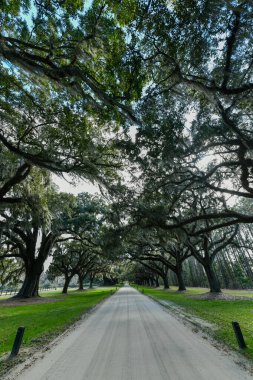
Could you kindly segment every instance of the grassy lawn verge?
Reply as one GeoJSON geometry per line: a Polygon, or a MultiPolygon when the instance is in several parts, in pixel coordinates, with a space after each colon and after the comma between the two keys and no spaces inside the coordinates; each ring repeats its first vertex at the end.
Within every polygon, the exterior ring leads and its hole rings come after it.
{"type": "MultiPolygon", "coordinates": [[[[0,358],[5,354],[11,350],[18,326],[26,326],[22,347],[26,348],[38,345],[41,347],[67,328],[67,327],[80,318],[82,314],[86,312],[111,294],[115,289],[114,287],[108,287],[106,288],[99,288],[92,290],[87,290],[83,292],[71,291],[66,297],[59,292],[47,292],[41,295],[49,301],[48,303],[37,303],[18,306],[10,306],[0,305],[0,358]]],[[[0,364],[0,371],[4,364],[0,364]]]]}
{"type": "MultiPolygon", "coordinates": [[[[216,325],[217,329],[211,332],[212,337],[233,349],[238,349],[237,343],[234,334],[231,323],[233,321],[239,322],[248,348],[244,350],[246,356],[252,360],[253,360],[253,300],[236,300],[232,301],[216,300],[209,300],[189,298],[189,296],[194,296],[205,293],[209,289],[199,288],[190,288],[184,293],[176,292],[176,288],[172,288],[168,290],[147,288],[146,287],[138,286],[139,291],[144,290],[144,294],[146,294],[161,300],[174,302],[184,308],[186,312],[203,319],[216,325]]],[[[247,291],[228,290],[223,292],[233,295],[238,295],[248,297],[253,297],[253,292],[247,291]]]]}

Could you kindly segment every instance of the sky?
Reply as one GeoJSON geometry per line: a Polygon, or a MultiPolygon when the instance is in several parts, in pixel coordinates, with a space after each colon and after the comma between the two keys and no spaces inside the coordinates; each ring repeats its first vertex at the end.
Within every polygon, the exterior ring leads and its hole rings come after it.
{"type": "Polygon", "coordinates": [[[58,187],[60,192],[64,192],[71,193],[75,195],[82,192],[87,192],[91,194],[100,193],[100,191],[98,186],[88,181],[81,180],[73,182],[72,178],[66,174],[65,174],[61,177],[54,174],[52,176],[53,181],[58,187]]]}

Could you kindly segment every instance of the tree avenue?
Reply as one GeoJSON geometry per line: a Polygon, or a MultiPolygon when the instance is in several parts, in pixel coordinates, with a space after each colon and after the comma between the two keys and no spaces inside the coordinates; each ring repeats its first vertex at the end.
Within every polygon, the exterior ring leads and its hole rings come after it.
{"type": "Polygon", "coordinates": [[[65,276],[64,294],[73,276],[78,276],[81,290],[85,276],[90,278],[90,286],[98,273],[107,274],[113,262],[121,262],[126,278],[157,285],[161,279],[166,289],[172,281],[183,291],[191,284],[209,286],[211,293],[219,293],[223,286],[253,286],[253,265],[251,248],[253,215],[251,200],[253,196],[252,79],[253,6],[251,1],[162,1],[137,0],[125,1],[40,1],[18,0],[1,4],[0,51],[0,160],[0,216],[2,268],[13,266],[13,278],[20,269],[25,271],[24,281],[17,297],[29,297],[38,295],[39,280],[46,260],[52,255],[48,277],[65,276]],[[50,171],[57,174],[68,173],[75,178],[83,178],[103,185],[102,196],[93,197],[85,193],[75,196],[58,192],[51,182],[50,171]]]}

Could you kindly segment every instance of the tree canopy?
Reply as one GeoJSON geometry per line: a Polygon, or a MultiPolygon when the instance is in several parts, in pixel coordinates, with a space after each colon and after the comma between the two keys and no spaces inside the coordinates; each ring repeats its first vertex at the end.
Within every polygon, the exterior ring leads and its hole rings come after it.
{"type": "MultiPolygon", "coordinates": [[[[184,288],[182,272],[187,263],[202,265],[208,278],[211,291],[220,291],[214,276],[215,266],[228,248],[234,260],[253,222],[251,200],[253,196],[252,121],[253,59],[252,2],[248,0],[210,1],[165,1],[161,0],[101,1],[15,0],[1,3],[0,52],[0,156],[2,164],[0,175],[0,190],[2,242],[2,259],[20,255],[21,247],[29,234],[34,236],[35,232],[52,233],[54,242],[60,235],[67,262],[71,257],[67,253],[76,242],[88,245],[111,259],[133,260],[138,264],[132,268],[139,277],[139,265],[146,267],[145,279],[155,273],[166,281],[168,269],[176,275],[179,285],[184,288]],[[104,199],[83,194],[76,197],[58,193],[49,186],[49,171],[60,174],[65,172],[105,185],[104,199]]],[[[244,254],[245,270],[249,273],[250,265],[244,254]]]]}

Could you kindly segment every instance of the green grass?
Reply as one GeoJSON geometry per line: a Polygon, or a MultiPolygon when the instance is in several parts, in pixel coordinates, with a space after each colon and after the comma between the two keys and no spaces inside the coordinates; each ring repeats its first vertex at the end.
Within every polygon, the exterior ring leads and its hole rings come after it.
{"type": "Polygon", "coordinates": [[[45,292],[42,296],[55,300],[49,303],[17,306],[2,306],[0,310],[0,357],[5,353],[10,352],[18,326],[26,326],[22,347],[26,347],[38,344],[41,346],[68,327],[72,323],[80,318],[82,314],[110,295],[115,288],[99,288],[82,292],[71,291],[67,296],[63,296],[60,292],[45,292]]]}
{"type": "MultiPolygon", "coordinates": [[[[199,317],[209,322],[214,323],[218,329],[212,332],[213,337],[219,341],[224,343],[233,349],[237,349],[238,347],[231,324],[232,321],[238,321],[240,325],[248,348],[244,350],[246,356],[253,359],[253,300],[237,300],[233,301],[215,300],[208,300],[188,298],[187,296],[201,294],[206,292],[209,290],[205,288],[189,288],[186,293],[181,293],[175,292],[176,288],[172,288],[168,290],[147,288],[139,286],[140,291],[144,290],[144,294],[163,300],[171,301],[185,308],[186,311],[191,314],[199,317]]],[[[251,297],[253,297],[253,293],[249,291],[228,290],[223,292],[230,294],[251,297]]]]}

